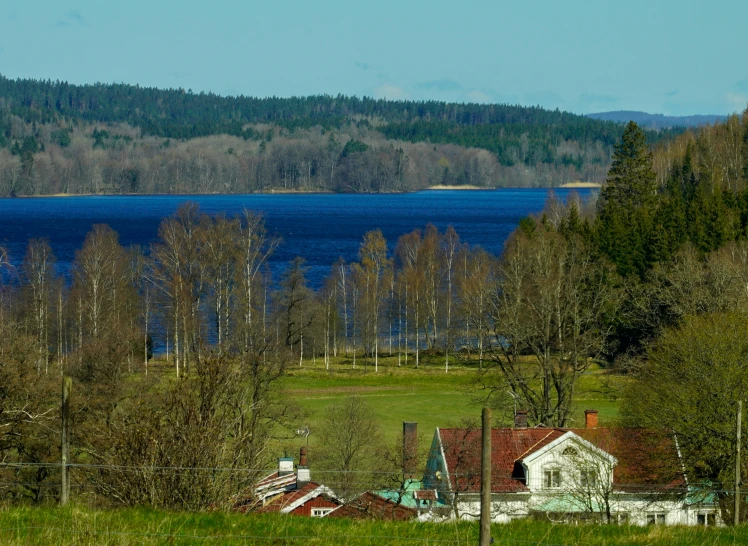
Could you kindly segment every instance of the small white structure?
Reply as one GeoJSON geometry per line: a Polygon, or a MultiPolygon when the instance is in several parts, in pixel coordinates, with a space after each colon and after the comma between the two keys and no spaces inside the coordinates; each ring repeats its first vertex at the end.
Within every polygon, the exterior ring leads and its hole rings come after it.
{"type": "MultiPolygon", "coordinates": [[[[640,525],[654,524],[713,525],[722,523],[714,495],[688,487],[674,437],[652,430],[597,427],[597,411],[587,410],[585,429],[527,428],[526,412],[518,412],[514,428],[492,429],[492,520],[498,522],[507,522],[515,518],[532,516],[555,521],[597,520],[640,525]]],[[[480,512],[480,477],[481,431],[477,429],[441,429],[437,427],[427,465],[424,488],[437,490],[440,509],[423,517],[477,519],[480,512]]]]}

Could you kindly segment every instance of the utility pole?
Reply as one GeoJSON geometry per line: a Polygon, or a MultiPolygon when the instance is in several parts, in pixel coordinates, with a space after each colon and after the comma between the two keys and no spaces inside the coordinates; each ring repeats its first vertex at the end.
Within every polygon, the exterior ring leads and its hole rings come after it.
{"type": "Polygon", "coordinates": [[[482,446],[481,469],[481,499],[480,522],[480,546],[488,546],[491,542],[491,538],[490,534],[491,530],[491,454],[491,409],[485,406],[482,411],[482,446]]]}
{"type": "Polygon", "coordinates": [[[62,474],[61,483],[61,495],[60,502],[63,506],[68,503],[70,495],[69,454],[70,424],[70,399],[72,387],[72,378],[68,376],[63,376],[62,389],[62,428],[61,451],[61,470],[62,474]]]}
{"type": "Polygon", "coordinates": [[[741,435],[742,413],[742,400],[738,401],[737,421],[736,440],[737,438],[736,447],[735,485],[734,514],[734,524],[736,527],[739,523],[740,517],[740,498],[741,468],[741,457],[740,453],[741,449],[741,435]]]}

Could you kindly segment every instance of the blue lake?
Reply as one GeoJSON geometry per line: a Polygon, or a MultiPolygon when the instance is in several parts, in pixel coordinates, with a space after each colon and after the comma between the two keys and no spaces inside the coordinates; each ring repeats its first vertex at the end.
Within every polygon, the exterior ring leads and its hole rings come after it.
{"type": "MultiPolygon", "coordinates": [[[[463,241],[473,246],[479,245],[495,254],[500,254],[506,239],[523,217],[542,210],[548,197],[548,189],[501,189],[481,191],[426,191],[404,194],[274,194],[175,196],[98,196],[51,198],[0,198],[0,245],[6,247],[14,264],[23,260],[28,239],[47,237],[57,257],[60,271],[67,272],[88,231],[97,223],[108,224],[119,233],[122,245],[139,245],[146,247],[157,240],[157,230],[162,219],[173,214],[183,202],[195,201],[204,213],[234,215],[246,208],[264,214],[269,233],[282,237],[282,243],[271,259],[271,265],[276,272],[297,255],[307,260],[310,283],[317,288],[339,256],[348,261],[355,260],[364,234],[369,230],[381,229],[392,249],[399,236],[432,223],[441,230],[452,224],[463,241]]],[[[555,189],[556,196],[566,198],[572,190],[555,189]]],[[[595,190],[575,190],[584,197],[595,190]]]]}

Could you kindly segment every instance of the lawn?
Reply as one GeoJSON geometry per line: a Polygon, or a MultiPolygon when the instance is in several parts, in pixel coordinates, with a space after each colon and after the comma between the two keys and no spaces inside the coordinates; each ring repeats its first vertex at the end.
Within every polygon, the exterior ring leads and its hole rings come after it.
{"type": "MultiPolygon", "coordinates": [[[[303,424],[310,429],[309,446],[314,447],[319,439],[313,434],[328,405],[349,395],[359,396],[369,404],[386,439],[393,440],[401,433],[403,420],[417,422],[422,442],[429,444],[436,427],[458,426],[468,420],[479,422],[485,392],[476,388],[477,362],[453,362],[447,374],[444,369],[444,356],[428,355],[422,358],[418,369],[414,368],[414,357],[409,358],[408,366],[398,366],[398,357],[380,358],[377,373],[370,362],[365,366],[359,358],[354,370],[351,358],[333,358],[329,370],[325,370],[323,358],[305,362],[303,367],[291,367],[283,383],[286,393],[309,413],[303,424]]],[[[610,375],[597,365],[592,365],[579,382],[575,398],[578,408],[570,426],[584,426],[583,409],[598,409],[601,426],[613,424],[618,414],[617,397],[624,379],[619,376],[610,375]]],[[[304,439],[286,439],[281,442],[284,449],[294,452],[304,443],[304,439]]],[[[495,411],[496,423],[511,416],[512,407],[507,406],[504,412],[495,411]]]]}

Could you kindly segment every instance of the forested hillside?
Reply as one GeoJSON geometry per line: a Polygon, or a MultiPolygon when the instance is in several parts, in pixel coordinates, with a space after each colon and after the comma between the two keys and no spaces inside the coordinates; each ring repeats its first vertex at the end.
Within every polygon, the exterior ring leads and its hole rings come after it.
{"type": "MultiPolygon", "coordinates": [[[[29,195],[67,193],[167,193],[250,192],[267,190],[369,192],[409,191],[442,184],[487,187],[510,186],[552,186],[575,180],[602,182],[615,144],[624,129],[616,123],[535,107],[384,100],[339,96],[276,98],[226,97],[177,89],[163,90],[120,84],[73,85],[64,82],[0,79],[0,195],[29,195]]],[[[673,132],[647,132],[649,142],[672,138],[673,132]]]]}
{"type": "Polygon", "coordinates": [[[679,116],[668,116],[661,114],[653,114],[637,111],[610,111],[597,113],[588,114],[587,117],[594,119],[612,121],[619,123],[626,123],[633,121],[643,128],[656,129],[679,127],[697,127],[724,122],[727,116],[720,115],[701,115],[679,116]]]}

